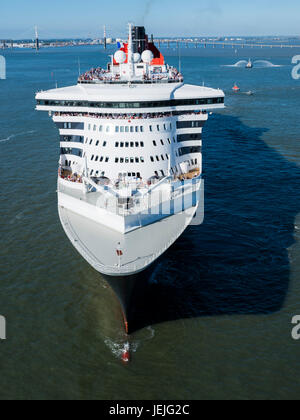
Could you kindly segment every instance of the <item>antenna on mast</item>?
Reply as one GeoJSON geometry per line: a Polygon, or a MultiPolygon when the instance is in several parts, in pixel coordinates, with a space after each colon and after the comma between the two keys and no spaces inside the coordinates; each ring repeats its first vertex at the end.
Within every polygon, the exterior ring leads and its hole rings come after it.
{"type": "Polygon", "coordinates": [[[128,47],[128,56],[129,74],[129,81],[131,81],[134,75],[134,68],[133,51],[133,47],[132,32],[133,24],[131,23],[128,24],[129,28],[129,32],[128,47]]]}
{"type": "Polygon", "coordinates": [[[78,68],[79,78],[81,75],[81,68],[80,63],[80,59],[78,56],[78,68]]]}
{"type": "Polygon", "coordinates": [[[106,51],[107,47],[107,36],[106,31],[106,27],[105,24],[103,30],[104,28],[104,39],[103,37],[104,48],[106,51]]]}
{"type": "Polygon", "coordinates": [[[181,53],[180,44],[180,40],[178,43],[178,51],[179,65],[179,73],[181,73],[181,53]]]}
{"type": "Polygon", "coordinates": [[[38,32],[38,28],[39,27],[35,26],[35,49],[38,51],[40,49],[39,40],[38,32]]]}

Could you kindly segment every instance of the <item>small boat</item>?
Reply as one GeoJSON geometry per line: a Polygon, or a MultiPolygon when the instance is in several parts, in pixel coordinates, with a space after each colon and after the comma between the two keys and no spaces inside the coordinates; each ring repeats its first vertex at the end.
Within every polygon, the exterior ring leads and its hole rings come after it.
{"type": "Polygon", "coordinates": [[[233,88],[232,88],[234,92],[239,92],[240,90],[240,89],[237,85],[236,83],[233,88]]]}
{"type": "Polygon", "coordinates": [[[252,91],[245,92],[246,95],[251,96],[254,94],[253,91],[252,91]]]}
{"type": "Polygon", "coordinates": [[[251,60],[250,58],[246,66],[246,69],[252,69],[253,68],[253,64],[251,60]]]}

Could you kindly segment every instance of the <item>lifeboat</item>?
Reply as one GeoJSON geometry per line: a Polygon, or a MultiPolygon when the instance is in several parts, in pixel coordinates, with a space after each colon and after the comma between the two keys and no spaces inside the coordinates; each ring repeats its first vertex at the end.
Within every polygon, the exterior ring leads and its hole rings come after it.
{"type": "Polygon", "coordinates": [[[240,89],[237,85],[236,83],[233,88],[232,88],[234,92],[239,92],[240,90],[240,89]]]}

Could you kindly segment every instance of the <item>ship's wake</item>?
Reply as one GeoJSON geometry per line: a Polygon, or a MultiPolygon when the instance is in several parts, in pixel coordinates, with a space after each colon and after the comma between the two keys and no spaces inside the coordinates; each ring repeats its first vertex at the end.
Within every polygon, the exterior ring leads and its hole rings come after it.
{"type": "MultiPolygon", "coordinates": [[[[272,63],[272,62],[265,60],[257,60],[253,62],[253,67],[256,68],[275,68],[282,67],[282,65],[277,65],[272,63]]],[[[244,68],[247,66],[248,62],[249,61],[243,60],[241,60],[236,63],[232,65],[224,65],[224,67],[239,68],[244,68]]]]}
{"type": "Polygon", "coordinates": [[[9,137],[2,139],[0,139],[0,143],[4,143],[8,142],[13,139],[17,137],[29,134],[32,134],[36,132],[34,131],[26,131],[28,132],[24,132],[10,135],[9,137]]]}
{"type": "Polygon", "coordinates": [[[108,347],[111,352],[117,359],[121,360],[124,353],[124,349],[128,343],[130,347],[130,351],[131,355],[137,352],[138,348],[147,341],[152,340],[155,336],[155,329],[150,326],[141,331],[133,337],[134,336],[127,336],[123,334],[118,337],[113,338],[109,337],[105,337],[104,344],[108,347]]]}

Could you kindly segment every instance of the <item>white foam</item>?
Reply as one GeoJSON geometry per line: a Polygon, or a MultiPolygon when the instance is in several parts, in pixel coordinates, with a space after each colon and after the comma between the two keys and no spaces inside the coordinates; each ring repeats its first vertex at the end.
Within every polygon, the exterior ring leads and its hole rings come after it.
{"type": "Polygon", "coordinates": [[[9,141],[13,139],[14,138],[28,134],[32,134],[36,132],[37,131],[26,131],[28,132],[24,132],[10,135],[9,137],[2,139],[0,139],[0,143],[4,143],[9,141]]]}

